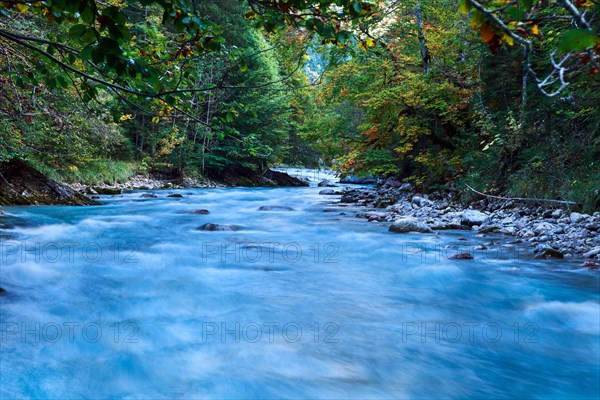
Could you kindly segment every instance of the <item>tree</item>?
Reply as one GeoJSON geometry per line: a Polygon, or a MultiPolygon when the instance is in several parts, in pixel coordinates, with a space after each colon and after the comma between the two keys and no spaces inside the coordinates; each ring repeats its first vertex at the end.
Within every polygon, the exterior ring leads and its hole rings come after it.
{"type": "Polygon", "coordinates": [[[538,89],[550,97],[560,94],[569,84],[569,80],[575,75],[588,71],[591,76],[597,74],[600,68],[600,42],[597,18],[597,12],[600,7],[600,3],[590,0],[578,0],[574,3],[569,0],[560,0],[556,2],[536,2],[532,0],[501,0],[460,0],[460,7],[463,13],[470,14],[472,28],[479,30],[482,39],[493,52],[501,46],[510,46],[517,45],[523,48],[523,64],[522,105],[525,106],[526,92],[529,78],[532,78],[538,89]],[[548,57],[551,69],[545,76],[537,72],[531,61],[533,54],[545,38],[553,42],[551,51],[548,57]]]}

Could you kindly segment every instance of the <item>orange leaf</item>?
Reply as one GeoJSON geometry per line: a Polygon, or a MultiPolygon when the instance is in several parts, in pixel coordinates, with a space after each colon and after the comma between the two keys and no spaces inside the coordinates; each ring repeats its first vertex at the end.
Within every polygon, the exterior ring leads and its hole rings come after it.
{"type": "Polygon", "coordinates": [[[482,24],[482,25],[480,29],[480,34],[483,42],[487,44],[491,42],[494,38],[495,34],[495,32],[488,22],[487,21],[482,24]]]}

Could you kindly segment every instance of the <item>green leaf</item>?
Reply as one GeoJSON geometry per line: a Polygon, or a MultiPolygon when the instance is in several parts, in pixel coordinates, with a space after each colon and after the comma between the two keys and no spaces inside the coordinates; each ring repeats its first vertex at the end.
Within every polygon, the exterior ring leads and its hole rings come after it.
{"type": "Polygon", "coordinates": [[[91,44],[82,49],[82,50],[80,54],[81,59],[84,61],[89,61],[92,57],[92,53],[94,49],[94,46],[91,44]]]}
{"type": "Polygon", "coordinates": [[[57,76],[56,77],[56,81],[59,87],[64,88],[65,88],[69,87],[69,83],[70,81],[67,75],[66,74],[62,74],[57,76]]]}
{"type": "Polygon", "coordinates": [[[171,106],[175,105],[176,101],[175,97],[170,95],[169,95],[165,97],[164,100],[167,104],[171,106]]]}
{"type": "Polygon", "coordinates": [[[102,15],[110,18],[112,22],[116,25],[125,25],[127,20],[126,16],[125,16],[119,8],[115,6],[111,6],[106,8],[102,11],[102,15]]]}
{"type": "Polygon", "coordinates": [[[118,56],[122,55],[122,50],[117,41],[108,38],[104,38],[99,42],[98,47],[103,53],[108,54],[112,54],[118,56]]]}
{"type": "Polygon", "coordinates": [[[590,47],[595,46],[598,42],[598,37],[592,32],[587,30],[581,29],[573,29],[565,32],[560,39],[559,45],[559,49],[561,52],[578,51],[582,51],[590,47]]]}
{"type": "Polygon", "coordinates": [[[93,2],[81,2],[79,9],[79,13],[82,20],[84,22],[89,25],[90,25],[94,22],[95,18],[94,10],[94,6],[93,2]]]}
{"type": "Polygon", "coordinates": [[[505,14],[510,20],[515,21],[519,21],[524,17],[524,13],[522,9],[518,8],[519,7],[510,6],[505,10],[505,14]]]}
{"type": "Polygon", "coordinates": [[[519,2],[523,9],[523,10],[527,11],[530,10],[533,4],[533,0],[520,0],[519,2]]]}
{"type": "Polygon", "coordinates": [[[72,39],[80,39],[86,30],[88,29],[86,25],[81,24],[77,24],[77,25],[72,26],[69,31],[69,37],[72,39]]]}
{"type": "Polygon", "coordinates": [[[472,8],[470,2],[469,4],[468,0],[459,0],[459,8],[460,12],[464,14],[468,14],[472,8]]]}
{"type": "Polygon", "coordinates": [[[105,57],[105,53],[100,49],[96,47],[91,52],[91,57],[92,61],[96,64],[99,64],[103,62],[105,57]]]}
{"type": "Polygon", "coordinates": [[[336,38],[338,42],[342,45],[344,45],[349,41],[351,40],[352,36],[352,35],[350,32],[346,31],[341,31],[337,33],[336,38]]]}
{"type": "Polygon", "coordinates": [[[484,21],[485,21],[485,17],[480,11],[476,10],[472,13],[470,20],[471,25],[472,29],[479,29],[484,21]]]}

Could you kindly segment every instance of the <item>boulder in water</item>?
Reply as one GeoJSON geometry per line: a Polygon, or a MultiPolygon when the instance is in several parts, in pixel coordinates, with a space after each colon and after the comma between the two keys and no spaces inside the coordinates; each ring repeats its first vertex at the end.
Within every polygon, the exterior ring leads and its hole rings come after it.
{"type": "Polygon", "coordinates": [[[473,258],[473,257],[470,253],[466,252],[461,252],[463,253],[458,253],[448,257],[448,259],[453,260],[472,260],[473,258]]]}
{"type": "Polygon", "coordinates": [[[109,195],[117,195],[122,193],[122,190],[118,188],[102,187],[95,187],[91,189],[96,193],[94,194],[109,195]]]}
{"type": "Polygon", "coordinates": [[[337,187],[337,185],[332,184],[330,181],[325,179],[318,183],[317,187],[337,187]]]}
{"type": "Polygon", "coordinates": [[[7,294],[6,290],[0,287],[0,296],[3,296],[7,294]]]}
{"type": "Polygon", "coordinates": [[[413,232],[424,233],[432,233],[433,231],[428,225],[422,222],[415,218],[411,217],[404,217],[397,220],[390,226],[389,230],[390,232],[403,233],[413,232]]]}
{"type": "Polygon", "coordinates": [[[242,228],[239,226],[235,225],[223,224],[207,223],[198,228],[198,230],[207,231],[238,231],[242,228]]]}
{"type": "Polygon", "coordinates": [[[564,258],[564,254],[560,251],[550,247],[547,247],[540,251],[540,253],[535,257],[537,258],[541,258],[546,259],[551,258],[558,259],[562,259],[564,258]]]}
{"type": "Polygon", "coordinates": [[[293,211],[293,208],[286,206],[263,206],[259,207],[258,211],[293,211]]]}
{"type": "Polygon", "coordinates": [[[193,210],[186,213],[188,214],[203,215],[207,215],[209,214],[209,210],[203,209],[196,209],[198,210],[193,210]]]}
{"type": "Polygon", "coordinates": [[[180,194],[170,194],[168,195],[167,196],[167,197],[172,198],[183,198],[184,196],[180,194]]]}
{"type": "Polygon", "coordinates": [[[156,194],[152,193],[145,193],[141,195],[140,198],[157,198],[158,196],[156,194]]]}

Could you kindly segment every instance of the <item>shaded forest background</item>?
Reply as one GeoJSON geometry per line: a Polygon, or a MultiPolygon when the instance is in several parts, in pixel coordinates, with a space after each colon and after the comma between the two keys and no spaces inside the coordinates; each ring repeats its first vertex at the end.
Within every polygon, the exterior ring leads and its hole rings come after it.
{"type": "MultiPolygon", "coordinates": [[[[574,4],[585,13],[585,33],[562,3],[526,4],[513,1],[481,2],[497,13],[488,15],[475,6],[482,3],[446,0],[388,2],[341,2],[350,9],[346,19],[324,18],[325,12],[306,6],[317,17],[298,24],[296,19],[267,18],[243,1],[188,2],[196,19],[158,2],[108,0],[100,2],[77,1],[77,9],[69,9],[69,2],[53,2],[56,14],[48,14],[46,7],[32,2],[0,2],[0,162],[20,157],[57,181],[95,184],[121,182],[140,172],[165,176],[212,177],[241,168],[263,171],[270,166],[281,165],[334,168],[345,174],[393,176],[410,181],[423,190],[446,188],[462,190],[468,185],[487,193],[574,200],[588,210],[600,208],[600,82],[598,78],[598,3],[587,1],[574,4]],[[544,86],[528,72],[529,67],[543,76],[554,73],[555,84],[544,86]],[[506,22],[507,32],[494,23],[494,14],[506,22]],[[532,43],[529,53],[519,43],[520,38],[532,43]],[[553,62],[567,57],[562,71],[553,62]],[[89,4],[96,7],[86,19],[89,4]],[[190,25],[203,34],[191,33],[190,25]],[[579,29],[578,36],[568,33],[579,29]]],[[[272,2],[281,16],[289,12],[287,2],[272,2]]]]}

